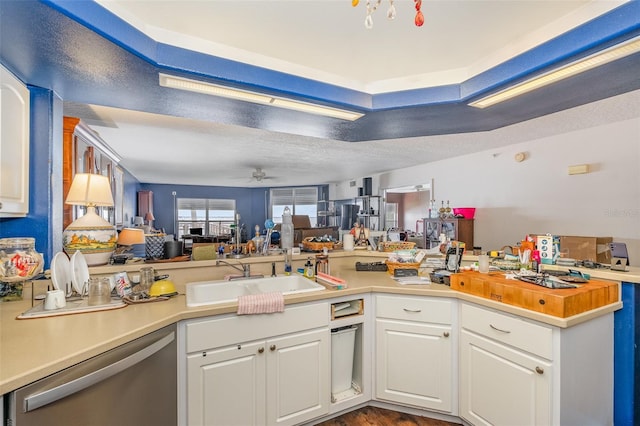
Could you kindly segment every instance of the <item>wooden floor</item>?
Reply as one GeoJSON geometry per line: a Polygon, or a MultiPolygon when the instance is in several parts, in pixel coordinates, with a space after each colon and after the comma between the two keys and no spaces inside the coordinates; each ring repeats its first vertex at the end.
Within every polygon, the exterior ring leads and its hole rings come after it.
{"type": "Polygon", "coordinates": [[[460,425],[457,423],[451,423],[446,421],[433,419],[389,410],[375,407],[367,406],[321,423],[315,426],[449,426],[460,425]]]}

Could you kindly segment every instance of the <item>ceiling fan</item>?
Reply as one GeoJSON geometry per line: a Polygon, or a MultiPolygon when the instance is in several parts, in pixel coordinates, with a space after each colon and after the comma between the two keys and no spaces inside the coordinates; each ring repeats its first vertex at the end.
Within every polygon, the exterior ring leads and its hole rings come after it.
{"type": "Polygon", "coordinates": [[[271,179],[271,177],[267,177],[266,173],[263,171],[261,167],[256,167],[256,169],[252,174],[253,179],[254,179],[258,182],[260,182],[265,179],[271,179]]]}

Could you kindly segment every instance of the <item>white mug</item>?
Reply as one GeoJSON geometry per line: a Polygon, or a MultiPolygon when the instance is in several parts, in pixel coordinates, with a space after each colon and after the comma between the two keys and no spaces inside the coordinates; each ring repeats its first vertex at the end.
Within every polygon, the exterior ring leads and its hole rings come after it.
{"type": "Polygon", "coordinates": [[[44,306],[44,310],[50,310],[59,309],[65,307],[66,303],[65,294],[63,290],[52,290],[47,292],[45,297],[44,306]]]}

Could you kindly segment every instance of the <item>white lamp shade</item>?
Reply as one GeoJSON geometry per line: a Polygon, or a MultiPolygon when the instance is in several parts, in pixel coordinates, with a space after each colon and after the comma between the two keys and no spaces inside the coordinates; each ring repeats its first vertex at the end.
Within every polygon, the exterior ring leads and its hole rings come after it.
{"type": "Polygon", "coordinates": [[[77,173],[74,178],[66,199],[66,203],[71,205],[98,206],[114,206],[113,198],[108,177],[103,175],[83,173],[77,173]]]}

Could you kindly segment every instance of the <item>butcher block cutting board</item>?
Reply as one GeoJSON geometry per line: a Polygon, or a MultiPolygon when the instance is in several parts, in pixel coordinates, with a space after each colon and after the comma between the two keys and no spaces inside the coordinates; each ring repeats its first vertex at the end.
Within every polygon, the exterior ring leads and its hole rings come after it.
{"type": "Polygon", "coordinates": [[[619,301],[619,284],[615,282],[595,280],[592,279],[576,288],[566,289],[551,289],[517,280],[507,279],[503,273],[493,272],[489,274],[485,274],[473,271],[451,274],[450,284],[451,288],[457,291],[485,298],[537,312],[563,318],[569,317],[619,301]]]}

